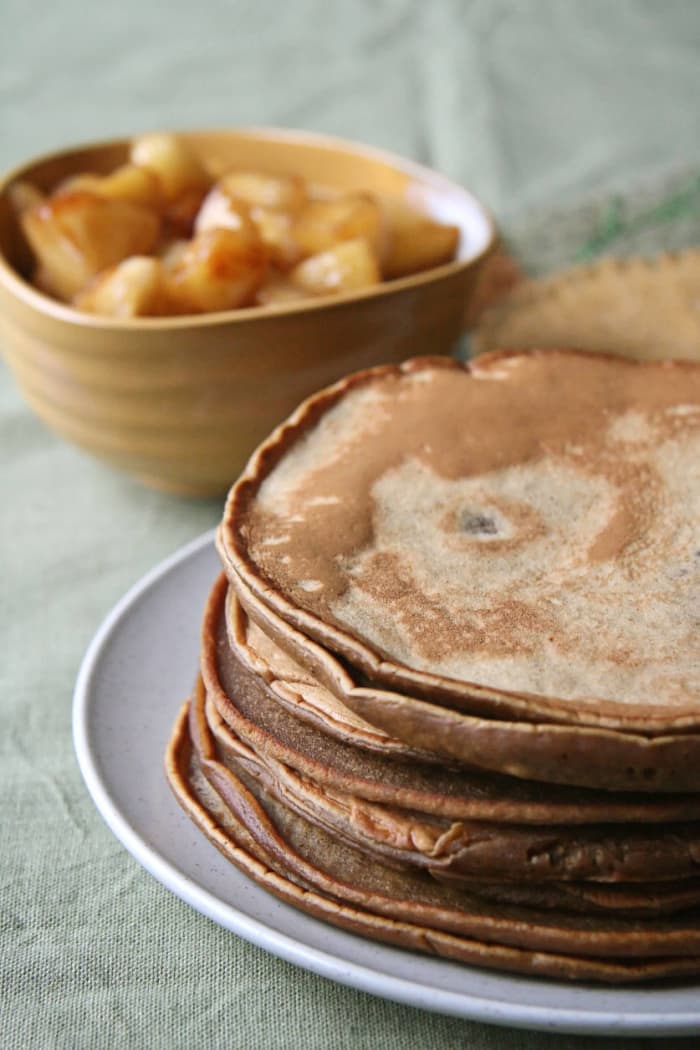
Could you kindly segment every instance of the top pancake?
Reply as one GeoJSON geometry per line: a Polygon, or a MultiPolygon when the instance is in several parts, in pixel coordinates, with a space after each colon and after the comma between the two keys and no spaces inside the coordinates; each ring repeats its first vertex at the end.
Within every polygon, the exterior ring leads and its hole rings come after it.
{"type": "Polygon", "coordinates": [[[225,567],[286,620],[353,662],[374,680],[467,709],[497,716],[643,728],[656,733],[700,726],[700,642],[698,601],[700,480],[700,365],[686,362],[642,363],[567,350],[486,355],[466,366],[442,359],[421,359],[356,374],[309,400],[261,446],[230,495],[218,539],[225,567]]]}

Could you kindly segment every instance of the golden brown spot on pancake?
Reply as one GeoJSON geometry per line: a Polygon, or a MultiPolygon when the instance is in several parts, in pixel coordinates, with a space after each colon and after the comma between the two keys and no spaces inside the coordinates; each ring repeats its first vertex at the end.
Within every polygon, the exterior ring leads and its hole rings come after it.
{"type": "Polygon", "coordinates": [[[650,535],[654,517],[663,505],[663,484],[656,471],[647,463],[623,462],[611,456],[609,463],[602,462],[599,468],[617,488],[616,508],[603,529],[588,548],[587,557],[588,562],[599,562],[628,555],[626,561],[629,571],[634,572],[634,560],[629,557],[630,553],[638,555],[639,550],[629,551],[634,546],[644,545],[650,535]]]}
{"type": "Polygon", "coordinates": [[[355,586],[387,608],[390,618],[398,624],[419,656],[429,660],[443,660],[466,647],[472,650],[487,650],[501,655],[532,650],[540,645],[543,634],[553,629],[554,623],[544,610],[537,610],[514,597],[505,597],[497,605],[480,608],[463,620],[455,622],[451,608],[434,595],[420,590],[415,580],[396,556],[384,552],[376,554],[369,560],[367,568],[353,581],[355,586]]]}

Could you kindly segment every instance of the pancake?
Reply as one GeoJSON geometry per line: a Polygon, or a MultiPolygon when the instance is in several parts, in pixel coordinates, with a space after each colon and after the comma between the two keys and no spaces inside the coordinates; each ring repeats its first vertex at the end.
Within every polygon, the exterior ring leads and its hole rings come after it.
{"type": "Polygon", "coordinates": [[[687,250],[674,254],[664,254],[655,259],[636,257],[622,259],[606,258],[592,265],[573,268],[536,281],[524,282],[481,316],[471,343],[477,353],[511,348],[524,349],[568,346],[586,350],[612,352],[648,360],[675,359],[700,360],[700,319],[697,308],[697,290],[700,285],[700,251],[687,250]]]}
{"type": "MultiPolygon", "coordinates": [[[[597,814],[599,823],[580,826],[587,799],[579,792],[583,807],[563,792],[551,802],[541,796],[534,806],[520,784],[521,799],[506,797],[505,784],[475,785],[466,774],[411,762],[403,764],[360,753],[295,720],[277,702],[265,681],[246,667],[229,645],[221,580],[213,590],[205,616],[202,651],[202,675],[211,706],[209,722],[221,756],[252,773],[285,804],[339,838],[386,862],[475,877],[490,876],[499,880],[558,881],[562,880],[623,881],[681,880],[696,877],[700,869],[700,824],[693,822],[656,825],[610,822],[611,799],[604,795],[587,812],[597,814]],[[573,812],[578,825],[564,823],[563,813],[573,812]],[[512,817],[527,814],[532,825],[516,823],[512,817]],[[491,787],[492,799],[479,793],[479,787],[491,787]],[[497,821],[502,813],[511,818],[510,824],[497,821]]],[[[639,820],[644,811],[640,805],[635,813],[639,820]]]]}
{"type": "Polygon", "coordinates": [[[205,707],[207,721],[220,761],[254,778],[269,796],[339,840],[366,853],[371,858],[396,867],[422,869],[435,876],[449,875],[454,885],[460,880],[467,889],[472,878],[490,878],[541,883],[549,881],[590,881],[606,883],[628,883],[695,878],[700,874],[700,825],[669,825],[660,829],[621,825],[596,825],[572,828],[553,825],[538,827],[476,822],[455,822],[373,802],[322,787],[243,743],[224,723],[212,702],[205,707]]]}
{"type": "MultiPolygon", "coordinates": [[[[638,791],[648,793],[651,786],[665,792],[695,791],[700,781],[700,772],[697,767],[699,738],[691,733],[649,738],[640,734],[546,723],[538,725],[472,717],[395,691],[391,692],[364,684],[352,667],[290,626],[235,578],[230,585],[236,592],[238,603],[269,639],[359,716],[419,749],[429,749],[447,759],[539,781],[629,792],[638,791]]],[[[229,640],[255,673],[265,661],[261,656],[250,657],[250,644],[238,644],[246,628],[237,621],[240,614],[230,599],[229,640]]],[[[274,668],[268,667],[262,673],[268,682],[276,679],[274,668]]],[[[304,688],[298,684],[293,691],[300,694],[304,688]]],[[[278,697],[286,691],[276,685],[278,697]]],[[[297,673],[299,683],[304,672],[297,673]]],[[[690,807],[697,803],[689,798],[690,807]]]]}
{"type": "MultiPolygon", "coordinates": [[[[233,589],[229,588],[226,600],[226,623],[232,650],[248,669],[262,677],[281,705],[293,715],[345,743],[375,751],[381,744],[366,723],[355,717],[324,687],[320,686],[308,669],[279,648],[246,614],[233,589]]],[[[547,882],[545,886],[481,881],[472,876],[469,880],[469,891],[493,899],[577,911],[614,911],[644,915],[676,911],[700,904],[700,883],[690,879],[621,886],[609,883],[597,885],[547,882]]],[[[580,797],[574,815],[576,821],[607,821],[611,815],[629,822],[700,816],[700,799],[689,796],[685,811],[672,810],[674,799],[662,800],[663,813],[658,810],[659,802],[654,802],[654,811],[644,808],[638,795],[633,806],[605,794],[595,810],[580,797]]],[[[368,833],[376,829],[386,842],[388,823],[375,803],[367,803],[372,810],[379,810],[377,823],[372,819],[361,821],[355,841],[366,847],[368,833]]],[[[341,800],[341,814],[350,813],[356,822],[364,801],[330,788],[331,803],[341,800]]],[[[311,782],[280,761],[266,759],[277,771],[276,782],[298,780],[303,791],[311,782]]],[[[214,737],[222,732],[219,712],[207,716],[214,737]]],[[[491,784],[494,811],[486,814],[487,818],[495,816],[498,781],[491,784]]],[[[386,757],[396,757],[393,740],[387,737],[386,757]]],[[[433,870],[433,877],[459,879],[454,873],[433,870]]],[[[223,732],[229,747],[234,746],[234,733],[227,727],[223,732]]],[[[417,814],[413,813],[411,827],[415,826],[417,814]]],[[[572,823],[570,812],[563,815],[572,823]]],[[[315,792],[324,791],[315,784],[315,792]]]]}
{"type": "Polygon", "coordinates": [[[491,945],[428,930],[414,924],[397,922],[340,904],[336,900],[305,889],[273,868],[245,827],[224,804],[199,769],[188,732],[188,705],[184,705],[174,727],[166,755],[166,774],[176,799],[190,818],[229,861],[247,876],[281,900],[317,918],[354,933],[383,942],[487,968],[561,979],[608,982],[612,983],[648,981],[666,977],[690,976],[697,972],[698,961],[687,959],[618,961],[581,959],[491,945]]]}
{"type": "Polygon", "coordinates": [[[256,751],[277,760],[318,784],[374,802],[383,802],[453,820],[476,820],[522,824],[662,823],[700,820],[700,796],[691,794],[659,796],[654,794],[604,792],[535,783],[474,769],[450,768],[438,764],[392,759],[341,742],[312,725],[295,718],[281,703],[256,663],[251,663],[247,651],[232,648],[226,617],[227,580],[221,575],[210,592],[202,620],[201,671],[206,691],[220,715],[237,736],[256,751]]]}
{"type": "MultiPolygon", "coordinates": [[[[484,718],[626,731],[640,734],[639,762],[607,748],[605,767],[633,765],[629,789],[642,789],[645,768],[659,790],[697,789],[700,661],[696,580],[700,562],[696,527],[700,498],[700,364],[685,362],[634,362],[604,355],[554,351],[486,355],[466,366],[442,359],[424,359],[358,373],[310,399],[260,447],[228,498],[218,543],[226,571],[294,628],[337,653],[379,686],[484,718]],[[643,747],[651,738],[687,733],[687,746],[643,747]]],[[[426,747],[425,734],[398,732],[398,726],[354,707],[360,716],[413,746],[426,747]]],[[[555,779],[538,736],[529,741],[548,779],[555,779]]],[[[580,738],[589,761],[605,738],[580,738]]],[[[621,787],[624,775],[606,783],[599,768],[591,786],[621,787]]],[[[451,756],[471,762],[462,745],[451,756]]],[[[562,766],[563,746],[550,766],[562,766]]],[[[482,753],[499,751],[495,740],[482,753]]]]}
{"type": "Polygon", "coordinates": [[[180,803],[220,850],[244,871],[281,898],[317,916],[367,936],[485,966],[558,977],[611,981],[634,981],[698,973],[700,934],[690,920],[601,920],[540,914],[531,910],[505,906],[497,911],[428,879],[370,865],[361,857],[275,804],[242,774],[238,776],[217,761],[199,699],[199,704],[191,706],[189,721],[184,709],[174,729],[166,760],[169,781],[180,803]]]}
{"type": "Polygon", "coordinates": [[[297,718],[344,742],[367,751],[375,751],[385,756],[436,762],[436,756],[431,752],[412,748],[357,716],[314,676],[310,669],[312,661],[300,662],[276,643],[246,614],[233,589],[228,589],[226,621],[231,644],[251,670],[265,680],[281,705],[297,718]]]}
{"type": "Polygon", "coordinates": [[[228,500],[216,541],[225,571],[212,587],[202,625],[199,681],[173,732],[167,756],[168,781],[191,818],[233,863],[284,901],[364,936],[493,968],[573,979],[636,981],[700,973],[700,656],[697,576],[700,569],[700,363],[635,363],[603,355],[555,351],[488,355],[467,366],[443,359],[423,359],[356,374],[310,399],[257,450],[228,500]]]}
{"type": "Polygon", "coordinates": [[[601,884],[578,882],[553,882],[537,885],[531,883],[501,882],[470,879],[467,883],[463,877],[432,873],[434,878],[467,889],[470,894],[496,903],[503,902],[538,909],[551,909],[564,913],[611,913],[619,915],[644,917],[696,910],[700,905],[700,886],[696,880],[675,883],[601,884]]]}

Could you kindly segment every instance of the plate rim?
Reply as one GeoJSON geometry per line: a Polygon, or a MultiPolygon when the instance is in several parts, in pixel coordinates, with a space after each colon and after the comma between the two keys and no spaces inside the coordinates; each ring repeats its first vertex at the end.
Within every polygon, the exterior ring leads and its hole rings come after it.
{"type": "MultiPolygon", "coordinates": [[[[91,686],[111,638],[139,598],[156,587],[161,580],[215,543],[216,527],[187,542],[144,574],[128,589],[105,616],[89,644],[79,668],[72,701],[72,735],[74,751],[85,786],[102,819],[120,843],[143,868],[174,895],[217,924],[278,957],[331,980],[387,1000],[477,1022],[535,1031],[595,1035],[617,1035],[651,1037],[692,1035],[700,1032],[700,1009],[669,1014],[642,1011],[641,1006],[597,1010],[549,1005],[546,1010],[539,1004],[515,1003],[504,992],[501,999],[438,988],[388,972],[365,962],[361,964],[302,941],[257,918],[245,914],[212,893],[158,852],[124,815],[103,780],[90,743],[90,711],[94,702],[91,686]]],[[[491,970],[488,976],[506,981],[535,979],[491,970]]],[[[608,1001],[625,992],[614,986],[601,986],[600,992],[608,1001]]],[[[538,978],[538,983],[550,984],[556,1000],[556,990],[570,985],[538,978]]],[[[310,921],[311,917],[299,912],[300,919],[310,921]]],[[[405,949],[391,948],[406,955],[405,949]]]]}

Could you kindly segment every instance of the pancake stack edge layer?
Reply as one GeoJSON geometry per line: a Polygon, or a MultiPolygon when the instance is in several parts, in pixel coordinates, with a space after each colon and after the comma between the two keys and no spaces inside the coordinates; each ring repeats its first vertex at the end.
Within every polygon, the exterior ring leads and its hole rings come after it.
{"type": "Polygon", "coordinates": [[[358,933],[490,967],[574,979],[625,982],[700,972],[700,646],[697,628],[700,486],[700,365],[676,362],[646,364],[570,351],[489,354],[467,367],[442,359],[421,359],[352,376],[310,399],[260,447],[230,494],[217,540],[225,575],[214,585],[203,623],[200,683],[174,732],[168,759],[168,777],[181,804],[227,857],[283,899],[358,933]]]}

